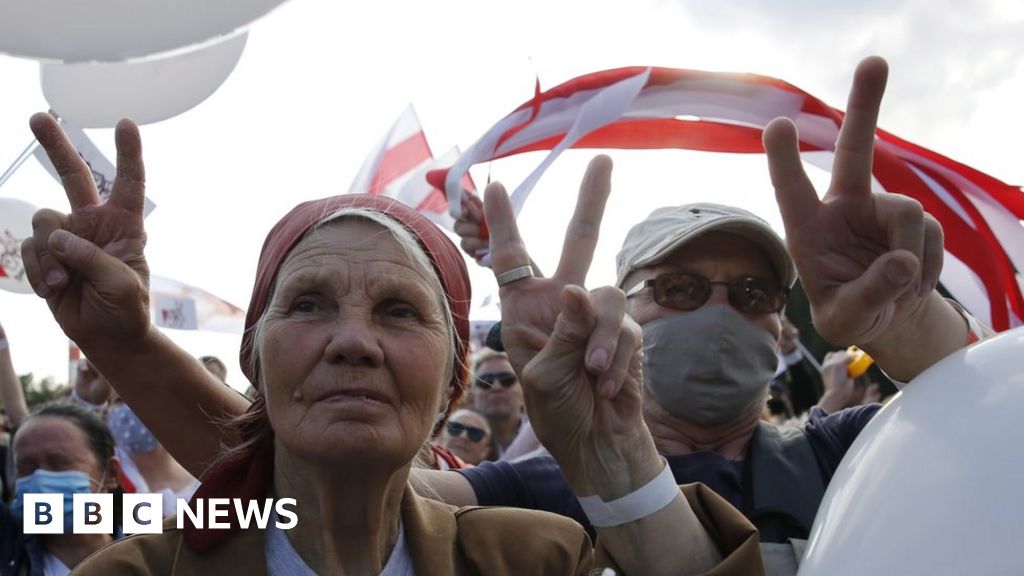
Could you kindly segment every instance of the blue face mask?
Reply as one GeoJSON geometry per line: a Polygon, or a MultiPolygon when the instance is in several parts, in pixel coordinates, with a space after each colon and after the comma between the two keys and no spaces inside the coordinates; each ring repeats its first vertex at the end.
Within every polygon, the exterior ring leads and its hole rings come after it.
{"type": "Polygon", "coordinates": [[[17,478],[15,486],[15,497],[10,506],[10,511],[15,518],[22,518],[24,511],[24,494],[57,493],[63,494],[63,506],[64,534],[71,533],[73,514],[73,494],[86,494],[90,492],[90,485],[94,482],[87,473],[75,470],[53,471],[38,469],[30,475],[17,478]]]}

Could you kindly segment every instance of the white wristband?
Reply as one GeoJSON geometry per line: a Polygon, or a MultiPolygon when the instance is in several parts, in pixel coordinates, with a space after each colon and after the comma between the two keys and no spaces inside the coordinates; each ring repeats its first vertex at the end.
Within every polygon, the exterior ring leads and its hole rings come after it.
{"type": "Polygon", "coordinates": [[[9,345],[8,340],[4,337],[0,337],[0,351],[4,351],[4,350],[8,349],[9,345]]]}
{"type": "Polygon", "coordinates": [[[605,502],[597,495],[577,498],[590,522],[596,528],[603,528],[619,526],[647,517],[667,507],[680,492],[671,470],[666,462],[662,472],[644,486],[633,492],[610,502],[605,502]]]}

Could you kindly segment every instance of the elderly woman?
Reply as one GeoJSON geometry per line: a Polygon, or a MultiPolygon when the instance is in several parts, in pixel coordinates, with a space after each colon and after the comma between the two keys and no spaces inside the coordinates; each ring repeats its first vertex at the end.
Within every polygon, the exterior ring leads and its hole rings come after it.
{"type": "MultiPolygon", "coordinates": [[[[239,442],[204,477],[196,498],[294,498],[299,522],[293,530],[204,531],[193,527],[123,540],[83,563],[81,574],[172,572],[176,573],[363,574],[585,574],[594,566],[616,566],[629,574],[757,573],[756,535],[747,522],[711,494],[694,487],[682,494],[670,479],[640,418],[640,331],[604,293],[591,294],[577,287],[535,303],[558,321],[542,323],[547,337],[515,349],[540,397],[554,389],[569,391],[578,402],[538,406],[534,415],[571,485],[597,516],[602,550],[594,561],[586,534],[572,521],[537,512],[481,508],[459,509],[421,498],[409,488],[411,462],[467,385],[469,280],[461,255],[444,234],[417,212],[386,198],[352,195],[301,203],[270,231],[261,254],[242,347],[242,367],[261,395],[225,436],[239,442]],[[584,360],[589,340],[620,344],[601,364],[584,360]]],[[[31,127],[62,176],[72,208],[70,216],[42,210],[34,219],[34,236],[22,245],[25,266],[34,289],[46,299],[62,328],[78,343],[165,444],[183,429],[190,440],[212,425],[193,405],[226,414],[236,411],[240,399],[203,385],[212,378],[196,361],[162,337],[149,322],[142,221],[143,173],[137,128],[125,120],[117,126],[118,177],[108,203],[100,204],[86,167],[52,118],[37,114],[31,127]],[[155,375],[142,390],[135,376],[142,371],[155,375]],[[174,414],[175,431],[165,415],[175,408],[190,408],[174,414]]],[[[207,448],[198,448],[184,460],[199,461],[207,448]]]]}

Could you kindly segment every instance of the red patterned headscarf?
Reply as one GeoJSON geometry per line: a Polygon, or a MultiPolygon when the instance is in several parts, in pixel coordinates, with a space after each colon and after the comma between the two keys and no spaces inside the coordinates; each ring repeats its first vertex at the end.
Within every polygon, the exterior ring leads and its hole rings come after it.
{"type": "MultiPolygon", "coordinates": [[[[362,194],[335,196],[299,204],[279,221],[270,231],[264,243],[257,268],[256,279],[246,319],[240,354],[241,369],[254,386],[259,380],[258,367],[254,361],[254,328],[268,307],[278,272],[290,252],[309,230],[329,216],[346,209],[360,209],[379,213],[392,219],[408,230],[421,246],[434,268],[453,316],[456,335],[456,349],[452,351],[455,368],[451,383],[452,395],[448,410],[457,403],[467,384],[466,359],[470,336],[469,309],[471,294],[468,272],[460,252],[447,236],[433,223],[410,207],[390,198],[362,194]]],[[[265,499],[272,478],[273,450],[271,442],[256,442],[226,458],[203,477],[203,483],[192,499],[222,498],[265,499]]],[[[251,440],[266,425],[266,407],[261,395],[250,407],[242,433],[242,442],[251,440]]],[[[195,550],[205,550],[223,538],[227,531],[197,530],[188,524],[185,528],[185,541],[195,550]]]]}
{"type": "MultiPolygon", "coordinates": [[[[300,204],[280,220],[269,233],[265,241],[258,265],[255,284],[247,313],[240,357],[242,371],[255,386],[259,377],[253,362],[254,346],[254,327],[268,306],[278,271],[289,253],[311,228],[329,216],[341,210],[352,208],[377,212],[394,220],[408,230],[419,243],[430,260],[438,277],[453,315],[457,337],[456,366],[465,365],[470,329],[469,325],[470,281],[461,253],[444,233],[428,219],[413,209],[393,199],[374,195],[353,194],[330,197],[300,204]]],[[[461,394],[467,375],[457,370],[452,382],[455,394],[461,394]]]]}

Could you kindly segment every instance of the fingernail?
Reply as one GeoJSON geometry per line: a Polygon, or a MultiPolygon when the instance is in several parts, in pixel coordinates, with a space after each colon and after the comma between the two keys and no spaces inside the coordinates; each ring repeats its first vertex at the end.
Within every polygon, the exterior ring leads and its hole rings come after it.
{"type": "Polygon", "coordinates": [[[64,280],[65,276],[60,270],[55,269],[51,269],[47,274],[45,278],[46,284],[51,287],[55,287],[61,283],[64,280]]]}
{"type": "Polygon", "coordinates": [[[596,348],[591,353],[588,361],[589,367],[593,370],[602,371],[606,370],[609,357],[609,354],[607,350],[603,348],[596,348]]]}
{"type": "Polygon", "coordinates": [[[888,263],[886,267],[886,275],[891,282],[898,285],[905,284],[912,279],[912,273],[908,266],[903,261],[895,260],[888,263]]]}
{"type": "MultiPolygon", "coordinates": [[[[52,242],[55,249],[61,252],[66,252],[69,246],[70,240],[70,234],[62,230],[57,230],[52,235],[52,242]]],[[[49,276],[47,281],[49,282],[49,276]]]]}

